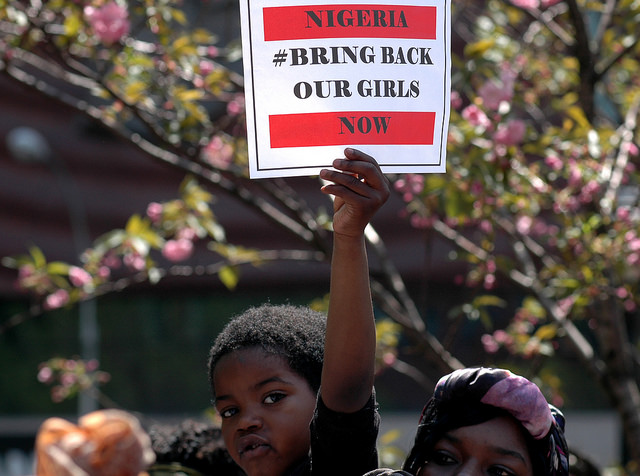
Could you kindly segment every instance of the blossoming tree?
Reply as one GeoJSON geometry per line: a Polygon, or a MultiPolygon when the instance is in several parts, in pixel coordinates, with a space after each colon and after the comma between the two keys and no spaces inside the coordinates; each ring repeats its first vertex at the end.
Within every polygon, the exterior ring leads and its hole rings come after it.
{"type": "MultiPolygon", "coordinates": [[[[407,204],[402,212],[416,228],[425,229],[451,243],[466,272],[452,284],[477,289],[476,298],[460,307],[461,317],[483,316],[491,323],[490,306],[506,305],[500,284],[516,285],[524,299],[513,309],[506,307],[512,318],[504,328],[489,327],[482,340],[487,353],[506,352],[526,363],[532,376],[559,348],[580,361],[606,393],[622,420],[630,460],[640,465],[640,409],[638,337],[632,330],[638,317],[640,246],[638,188],[640,81],[640,3],[632,0],[593,2],[580,0],[492,0],[453,4],[453,88],[447,174],[396,176],[395,188],[407,204]]],[[[215,45],[212,32],[190,29],[177,1],[95,0],[83,5],[71,0],[19,2],[4,0],[0,14],[0,73],[26,84],[45,84],[36,91],[60,98],[135,144],[151,158],[188,172],[177,200],[150,204],[145,217],[134,214],[125,227],[102,236],[75,264],[49,262],[37,247],[24,257],[7,259],[3,262],[18,269],[21,286],[40,298],[39,312],[108,292],[115,285],[145,279],[156,281],[171,270],[160,269],[154,258],[160,254],[177,263],[191,254],[195,240],[208,240],[213,251],[210,269],[231,288],[237,283],[237,266],[293,257],[288,251],[245,249],[228,242],[211,206],[212,193],[224,192],[253,207],[308,245],[294,255],[299,259],[328,259],[329,249],[325,217],[306,206],[282,180],[262,181],[260,196],[247,186],[242,80],[221,63],[233,50],[215,45]]],[[[381,363],[420,378],[421,372],[443,372],[462,365],[428,329],[391,263],[378,236],[370,235],[371,245],[382,261],[386,279],[371,279],[375,300],[396,324],[380,328],[381,363]],[[395,336],[398,326],[425,356],[423,368],[409,367],[398,359],[395,336]]],[[[2,324],[4,330],[26,316],[15,316],[2,324]]]]}

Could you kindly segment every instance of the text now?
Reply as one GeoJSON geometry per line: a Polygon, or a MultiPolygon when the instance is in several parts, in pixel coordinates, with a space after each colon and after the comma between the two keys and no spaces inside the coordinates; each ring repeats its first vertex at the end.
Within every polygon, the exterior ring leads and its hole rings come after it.
{"type": "Polygon", "coordinates": [[[270,138],[271,148],[326,146],[337,145],[393,144],[404,145],[433,145],[435,117],[435,112],[364,111],[348,112],[334,112],[274,115],[269,116],[270,138]]]}

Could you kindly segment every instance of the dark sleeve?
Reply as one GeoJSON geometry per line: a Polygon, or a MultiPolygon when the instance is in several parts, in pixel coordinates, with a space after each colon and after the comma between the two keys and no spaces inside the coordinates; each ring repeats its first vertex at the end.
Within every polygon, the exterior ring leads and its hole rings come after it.
{"type": "Polygon", "coordinates": [[[364,476],[412,476],[411,474],[404,471],[399,470],[395,470],[384,468],[380,469],[378,469],[365,474],[364,476]]]}
{"type": "Polygon", "coordinates": [[[338,413],[327,408],[319,395],[311,426],[311,475],[316,476],[360,476],[378,467],[378,458],[376,445],[380,419],[374,393],[363,409],[354,413],[338,413]]]}

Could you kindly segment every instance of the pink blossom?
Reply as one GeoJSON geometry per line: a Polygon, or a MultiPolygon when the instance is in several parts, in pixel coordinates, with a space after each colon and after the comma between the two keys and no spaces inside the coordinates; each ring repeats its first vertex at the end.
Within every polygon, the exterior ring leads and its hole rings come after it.
{"type": "Polygon", "coordinates": [[[74,286],[78,287],[82,287],[91,283],[92,279],[91,275],[85,270],[81,268],[72,265],[69,269],[69,279],[74,286]]]}
{"type": "Polygon", "coordinates": [[[483,233],[487,233],[488,234],[493,232],[493,225],[491,221],[487,220],[482,220],[479,224],[479,228],[483,233]]]}
{"type": "Polygon", "coordinates": [[[581,189],[580,198],[583,203],[587,203],[591,202],[594,196],[599,192],[600,186],[596,180],[589,180],[581,189]]]}
{"type": "Polygon", "coordinates": [[[96,359],[91,359],[86,362],[85,367],[86,371],[89,372],[93,372],[98,369],[99,365],[99,361],[96,359]]]}
{"type": "Polygon", "coordinates": [[[517,77],[517,73],[510,64],[504,62],[501,68],[500,80],[505,89],[509,91],[510,96],[513,96],[513,92],[515,84],[515,81],[517,77]]]}
{"type": "Polygon", "coordinates": [[[65,373],[60,377],[60,381],[63,386],[68,387],[72,386],[73,385],[77,382],[77,378],[74,374],[70,373],[65,373]]]}
{"type": "Polygon", "coordinates": [[[47,366],[43,366],[39,371],[37,375],[37,380],[42,383],[49,383],[53,381],[53,372],[51,368],[47,366]]]}
{"type": "Polygon", "coordinates": [[[579,167],[573,159],[570,164],[570,168],[568,180],[568,184],[573,187],[581,187],[582,183],[582,173],[579,167]]]}
{"type": "Polygon", "coordinates": [[[191,241],[195,239],[197,237],[197,233],[196,230],[190,227],[184,227],[177,231],[176,236],[178,240],[183,239],[191,241]]]}
{"type": "Polygon", "coordinates": [[[164,246],[162,250],[162,255],[166,258],[171,261],[176,262],[182,261],[188,258],[192,254],[193,250],[193,242],[187,239],[183,239],[171,240],[167,241],[164,246]]]}
{"type": "Polygon", "coordinates": [[[542,8],[548,8],[564,0],[540,0],[540,4],[542,8]]]}
{"type": "Polygon", "coordinates": [[[118,269],[121,265],[122,263],[120,259],[114,252],[110,251],[103,256],[102,263],[106,266],[111,269],[118,269]]]}
{"type": "Polygon", "coordinates": [[[497,265],[495,261],[496,260],[488,260],[486,263],[486,268],[489,273],[495,273],[495,272],[497,269],[497,265]]]}
{"type": "Polygon", "coordinates": [[[556,171],[562,170],[563,164],[562,160],[558,157],[554,155],[555,156],[549,156],[545,159],[545,163],[552,169],[556,171]]]}
{"type": "Polygon", "coordinates": [[[100,266],[97,273],[97,276],[102,279],[108,279],[111,273],[111,271],[109,267],[105,266],[100,266]]]}
{"type": "Polygon", "coordinates": [[[530,232],[532,235],[539,236],[548,236],[552,234],[550,227],[542,220],[536,219],[533,223],[530,232]]]}
{"type": "Polygon", "coordinates": [[[634,251],[639,251],[640,249],[640,238],[637,238],[637,237],[628,242],[628,246],[629,250],[634,251]]]}
{"type": "Polygon", "coordinates": [[[74,371],[78,367],[78,363],[76,360],[72,359],[66,359],[63,364],[62,368],[68,371],[74,371]]]}
{"type": "Polygon", "coordinates": [[[630,155],[637,155],[640,153],[640,149],[635,143],[629,142],[626,147],[627,147],[627,150],[630,155]]]}
{"type": "Polygon", "coordinates": [[[481,341],[484,348],[487,353],[495,353],[499,350],[499,346],[492,335],[488,334],[484,334],[481,338],[481,341]]]}
{"type": "Polygon", "coordinates": [[[624,221],[628,221],[631,215],[630,210],[628,207],[620,207],[616,209],[616,218],[619,220],[624,221]]]}
{"type": "Polygon", "coordinates": [[[413,214],[410,219],[411,226],[417,229],[426,229],[433,225],[434,219],[430,217],[423,217],[419,215],[413,214]]]}
{"type": "Polygon", "coordinates": [[[489,290],[494,288],[496,283],[496,276],[493,274],[486,274],[483,281],[483,288],[489,290]]]}
{"type": "Polygon", "coordinates": [[[573,306],[576,300],[576,298],[572,296],[569,296],[558,301],[558,307],[562,313],[566,315],[569,313],[573,306]]]}
{"type": "Polygon", "coordinates": [[[112,1],[99,8],[89,6],[85,7],[84,13],[93,30],[100,40],[106,44],[111,44],[118,41],[129,32],[130,24],[128,20],[128,13],[126,8],[119,5],[114,1],[112,1]]]}
{"type": "Polygon", "coordinates": [[[130,253],[125,255],[123,259],[124,264],[128,267],[134,270],[139,271],[143,270],[145,267],[145,260],[140,254],[136,253],[130,253]]]}
{"type": "Polygon", "coordinates": [[[455,91],[451,91],[450,101],[451,105],[451,108],[458,110],[461,106],[462,107],[463,102],[461,97],[459,93],[458,92],[454,90],[455,91]]]}
{"type": "Polygon", "coordinates": [[[61,307],[68,303],[69,299],[69,295],[67,291],[63,289],[59,289],[53,293],[48,295],[45,300],[44,304],[44,308],[48,310],[56,309],[61,307]]]}
{"type": "Polygon", "coordinates": [[[516,221],[516,229],[519,233],[523,235],[527,235],[531,232],[533,221],[532,217],[526,216],[519,216],[516,221]]]}
{"type": "Polygon", "coordinates": [[[232,116],[236,116],[241,115],[245,108],[245,99],[244,94],[240,93],[235,95],[231,101],[227,105],[227,110],[228,114],[232,116]]]}
{"type": "Polygon", "coordinates": [[[233,159],[233,147],[228,143],[224,141],[218,136],[214,136],[209,143],[202,149],[201,156],[203,160],[220,169],[228,169],[233,159]]]}
{"type": "Polygon", "coordinates": [[[214,71],[215,67],[214,63],[208,60],[203,60],[199,62],[200,73],[201,75],[206,76],[214,71]]]}
{"type": "Polygon", "coordinates": [[[538,8],[540,1],[541,0],[511,0],[512,4],[521,8],[530,9],[538,8]]]}
{"type": "Polygon", "coordinates": [[[506,331],[502,330],[496,330],[493,335],[494,339],[497,343],[504,344],[508,344],[512,343],[513,339],[506,331]]]}
{"type": "Polygon", "coordinates": [[[34,274],[35,270],[34,266],[30,264],[26,264],[19,267],[18,274],[18,276],[20,280],[29,278],[30,277],[34,274]]]}
{"type": "Polygon", "coordinates": [[[489,128],[491,124],[490,120],[482,110],[475,105],[471,104],[465,108],[462,112],[462,117],[470,123],[471,125],[485,128],[489,128]]]}
{"type": "Polygon", "coordinates": [[[391,352],[387,352],[383,355],[382,359],[385,365],[390,366],[392,366],[396,361],[397,360],[395,355],[391,352]]]}
{"type": "Polygon", "coordinates": [[[516,119],[499,125],[494,137],[495,143],[506,145],[506,146],[517,145],[523,141],[526,130],[526,125],[524,121],[516,119]]]}
{"type": "Polygon", "coordinates": [[[513,89],[495,81],[487,81],[479,88],[478,93],[486,107],[491,110],[497,110],[502,102],[510,102],[513,95],[513,89]]]}
{"type": "Polygon", "coordinates": [[[151,202],[147,207],[146,213],[153,223],[157,223],[162,219],[163,208],[162,204],[155,202],[151,202]]]}
{"type": "Polygon", "coordinates": [[[636,253],[629,253],[631,254],[627,255],[626,260],[627,264],[631,266],[635,266],[636,264],[640,263],[640,254],[636,253]]]}
{"type": "Polygon", "coordinates": [[[623,287],[618,287],[615,291],[616,296],[621,299],[626,298],[629,294],[627,289],[623,287]]]}
{"type": "Polygon", "coordinates": [[[398,180],[394,184],[394,188],[399,192],[403,194],[403,198],[405,202],[409,202],[413,199],[415,195],[419,194],[423,190],[424,184],[424,177],[419,174],[407,174],[402,178],[398,180]]]}

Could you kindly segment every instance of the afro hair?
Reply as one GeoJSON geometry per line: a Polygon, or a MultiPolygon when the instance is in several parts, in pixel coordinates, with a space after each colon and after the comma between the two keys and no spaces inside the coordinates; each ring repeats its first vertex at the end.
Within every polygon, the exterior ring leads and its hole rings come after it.
{"type": "Polygon", "coordinates": [[[208,366],[210,384],[214,402],[216,397],[213,385],[213,375],[217,364],[222,357],[234,351],[247,348],[257,347],[270,354],[284,358],[292,370],[306,380],[315,393],[319,390],[321,377],[324,348],[324,338],[326,326],[326,315],[306,307],[287,305],[278,305],[264,304],[258,307],[249,308],[243,313],[234,317],[225,327],[216,339],[210,351],[208,366]]]}

